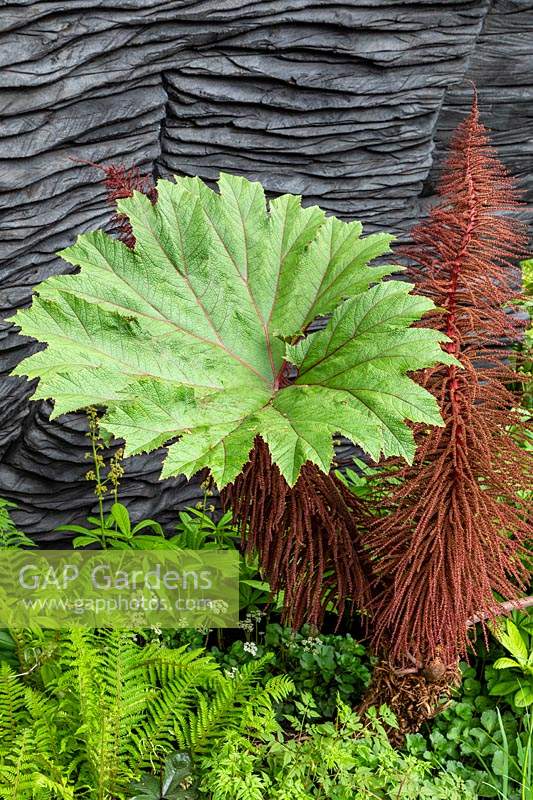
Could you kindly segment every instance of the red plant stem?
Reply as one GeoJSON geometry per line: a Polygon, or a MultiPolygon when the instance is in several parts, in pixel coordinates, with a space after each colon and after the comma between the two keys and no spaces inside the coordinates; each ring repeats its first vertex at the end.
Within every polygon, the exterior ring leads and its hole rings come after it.
{"type": "MultiPolygon", "coordinates": [[[[471,627],[487,619],[492,619],[501,616],[505,616],[514,611],[521,611],[527,608],[533,607],[533,596],[529,596],[519,600],[513,601],[507,601],[500,604],[498,610],[494,613],[489,614],[487,613],[471,618],[468,622],[468,626],[471,627]]],[[[402,675],[416,674],[423,668],[423,664],[418,661],[416,666],[397,669],[395,674],[402,675]]]]}
{"type": "Polygon", "coordinates": [[[528,596],[518,600],[508,601],[501,603],[496,610],[495,613],[485,613],[471,618],[468,622],[468,626],[472,627],[482,621],[497,616],[503,616],[515,611],[520,611],[533,606],[533,596],[528,596]]]}
{"type": "Polygon", "coordinates": [[[274,384],[274,390],[277,391],[290,383],[287,378],[287,372],[290,367],[290,363],[283,359],[280,369],[275,377],[274,384]]]}

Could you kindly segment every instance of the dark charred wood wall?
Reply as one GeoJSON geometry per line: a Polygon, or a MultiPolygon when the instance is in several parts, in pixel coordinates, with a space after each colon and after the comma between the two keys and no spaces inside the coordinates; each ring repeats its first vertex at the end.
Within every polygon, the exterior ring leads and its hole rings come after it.
{"type": "MultiPolygon", "coordinates": [[[[71,159],[136,164],[155,175],[194,174],[213,180],[221,169],[261,180],[269,192],[296,192],[343,218],[360,218],[371,229],[384,229],[405,235],[413,221],[428,209],[448,132],[465,114],[473,93],[469,79],[477,82],[482,113],[506,164],[519,177],[531,201],[533,145],[533,0],[419,0],[411,2],[384,0],[167,0],[45,0],[0,3],[0,210],[1,318],[30,302],[32,287],[49,275],[67,269],[54,253],[73,241],[77,233],[105,225],[109,216],[98,170],[71,159]]],[[[50,424],[48,404],[30,402],[31,384],[7,376],[14,365],[34,348],[6,322],[0,322],[0,495],[19,503],[17,523],[43,541],[52,539],[55,525],[84,517],[95,504],[91,486],[85,481],[87,440],[84,416],[74,414],[50,424]]],[[[170,523],[179,508],[197,499],[199,488],[180,479],[158,483],[160,453],[127,461],[122,497],[136,516],[149,515],[170,523]]]]}

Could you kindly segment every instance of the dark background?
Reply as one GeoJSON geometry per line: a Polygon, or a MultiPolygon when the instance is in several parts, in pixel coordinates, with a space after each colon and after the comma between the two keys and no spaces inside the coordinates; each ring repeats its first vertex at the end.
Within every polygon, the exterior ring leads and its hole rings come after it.
{"type": "MultiPolygon", "coordinates": [[[[477,83],[482,116],[505,163],[520,180],[529,202],[523,215],[531,220],[533,141],[533,0],[477,0],[473,2],[432,2],[271,0],[263,3],[250,0],[84,0],[31,2],[0,3],[0,210],[1,318],[30,302],[32,287],[49,275],[68,268],[53,254],[73,241],[78,233],[103,226],[110,218],[98,169],[68,160],[71,156],[101,163],[122,162],[158,176],[177,172],[215,179],[221,169],[260,180],[271,193],[293,192],[343,218],[361,218],[367,230],[384,229],[405,237],[413,221],[428,210],[448,133],[467,112],[472,96],[471,79],[477,83]]],[[[53,539],[56,524],[82,519],[95,505],[91,485],[85,481],[87,441],[84,415],[70,415],[50,424],[47,404],[30,402],[31,385],[7,376],[14,365],[33,350],[33,343],[17,335],[10,324],[0,321],[0,495],[18,503],[17,523],[42,541],[53,539]]],[[[128,459],[122,497],[135,517],[154,516],[167,524],[176,519],[177,509],[198,499],[199,488],[180,479],[158,482],[160,453],[128,459]]]]}

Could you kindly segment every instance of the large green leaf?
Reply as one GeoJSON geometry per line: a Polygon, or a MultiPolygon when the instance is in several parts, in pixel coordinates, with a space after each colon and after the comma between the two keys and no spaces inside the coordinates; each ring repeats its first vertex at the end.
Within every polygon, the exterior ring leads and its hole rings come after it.
{"type": "Polygon", "coordinates": [[[361,238],[361,224],[326,217],[318,207],[302,208],[299,197],[286,195],[266,203],[261,184],[222,174],[218,194],[194,177],[159,182],[156,205],[141,193],[118,203],[118,210],[129,218],[136,241],[134,251],[100,231],[80,236],[75,244],[60,255],[80,270],[77,274],[52,277],[39,286],[30,309],[19,311],[14,319],[24,333],[49,345],[17,366],[16,374],[40,379],[35,397],[55,399],[55,416],[93,404],[108,408],[102,426],[126,442],[126,454],[149,451],[171,441],[162,476],[188,474],[208,466],[220,487],[235,479],[248,459],[255,436],[261,435],[288,482],[293,484],[307,460],[328,471],[333,457],[333,434],[342,433],[374,456],[399,454],[411,461],[415,444],[406,420],[442,424],[435,399],[406,375],[407,371],[454,360],[439,347],[445,336],[429,329],[408,327],[431,307],[431,301],[411,294],[412,286],[399,281],[380,282],[382,277],[399,269],[396,265],[368,266],[369,261],[388,252],[391,237],[383,233],[361,238]],[[324,330],[310,334],[306,330],[314,319],[332,314],[324,330]],[[291,385],[281,379],[290,364],[298,371],[291,385]]]}

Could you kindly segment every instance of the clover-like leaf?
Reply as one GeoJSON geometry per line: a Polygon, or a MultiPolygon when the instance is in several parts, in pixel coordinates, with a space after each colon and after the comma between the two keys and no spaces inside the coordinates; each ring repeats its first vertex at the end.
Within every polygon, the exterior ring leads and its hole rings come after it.
{"type": "Polygon", "coordinates": [[[208,466],[220,488],[235,479],[248,459],[255,437],[262,436],[286,480],[293,485],[307,460],[328,471],[333,458],[333,435],[342,433],[377,459],[382,454],[414,458],[414,441],[406,420],[442,425],[436,400],[408,376],[407,372],[454,359],[439,347],[445,335],[423,328],[409,327],[433,306],[429,300],[412,294],[412,285],[399,281],[380,282],[399,266],[369,266],[369,261],[388,252],[391,237],[381,233],[362,238],[360,222],[344,223],[315,207],[303,208],[298,197],[286,195],[267,202],[261,184],[221,174],[218,193],[194,177],[159,182],[157,203],[138,193],[118,203],[118,211],[129,219],[136,242],[133,250],[101,231],[82,235],[60,255],[80,271],[50,278],[39,286],[30,309],[19,311],[14,320],[25,334],[47,344],[47,348],[29,357],[16,368],[15,374],[41,379],[34,397],[55,399],[55,416],[94,404],[108,409],[101,427],[126,441],[126,454],[149,451],[171,442],[162,475],[192,474],[208,466]],[[310,322],[331,314],[324,330],[308,333],[310,322]]]}

